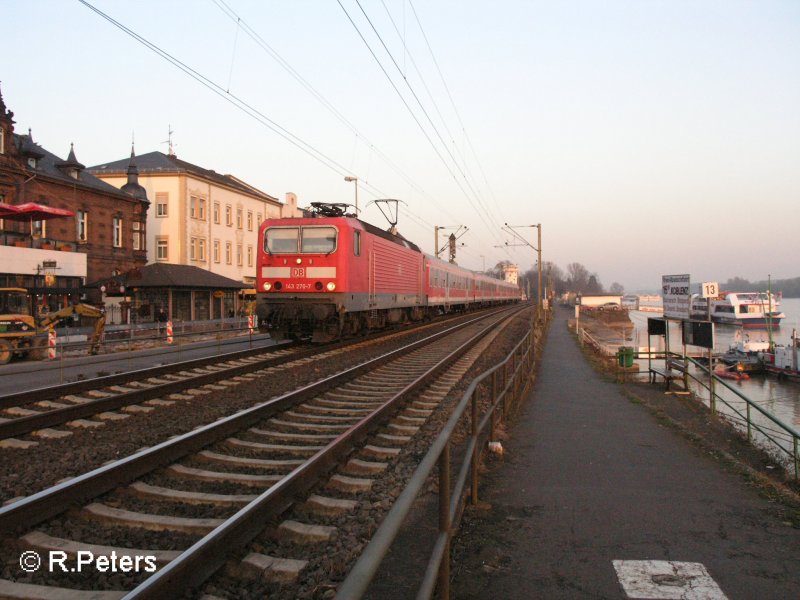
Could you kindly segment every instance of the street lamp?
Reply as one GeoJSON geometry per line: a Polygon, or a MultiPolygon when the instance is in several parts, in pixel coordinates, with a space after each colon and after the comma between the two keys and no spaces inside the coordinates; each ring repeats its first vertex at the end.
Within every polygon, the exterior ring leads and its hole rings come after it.
{"type": "Polygon", "coordinates": [[[347,182],[353,182],[355,185],[355,201],[356,215],[358,215],[358,178],[353,176],[345,176],[344,179],[347,182]]]}

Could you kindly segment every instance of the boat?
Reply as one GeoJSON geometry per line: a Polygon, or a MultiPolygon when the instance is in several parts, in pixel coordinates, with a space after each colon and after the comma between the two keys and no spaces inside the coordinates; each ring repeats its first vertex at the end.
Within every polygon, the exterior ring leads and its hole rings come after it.
{"type": "Polygon", "coordinates": [[[708,299],[703,298],[698,295],[692,295],[690,310],[692,318],[707,319],[709,313],[708,304],[710,300],[710,317],[713,322],[748,327],[777,327],[785,316],[779,309],[780,298],[769,292],[722,292],[719,296],[708,299]]]}
{"type": "Polygon", "coordinates": [[[767,371],[771,373],[776,374],[780,377],[784,376],[794,379],[800,380],[800,337],[798,337],[797,331],[793,330],[790,344],[786,345],[776,345],[772,353],[768,352],[763,354],[764,366],[767,371]]]}
{"type": "Polygon", "coordinates": [[[755,373],[764,371],[764,355],[770,351],[770,342],[764,339],[752,340],[749,335],[741,330],[736,332],[735,343],[723,354],[719,358],[719,360],[730,367],[735,367],[741,372],[755,373]]]}
{"type": "Polygon", "coordinates": [[[723,367],[720,365],[713,370],[714,375],[720,378],[736,380],[736,381],[745,380],[749,380],[750,378],[749,374],[736,368],[737,367],[729,368],[723,367]]]}

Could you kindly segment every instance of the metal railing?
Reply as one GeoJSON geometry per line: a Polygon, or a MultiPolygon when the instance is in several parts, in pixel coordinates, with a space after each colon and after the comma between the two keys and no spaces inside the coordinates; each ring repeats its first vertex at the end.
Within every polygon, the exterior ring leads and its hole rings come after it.
{"type": "MultiPolygon", "coordinates": [[[[202,342],[217,346],[217,353],[222,353],[225,346],[240,344],[249,338],[249,348],[266,337],[256,328],[250,329],[246,316],[209,321],[174,322],[173,343],[168,343],[165,326],[155,323],[107,327],[102,336],[99,346],[99,351],[92,359],[92,364],[115,363],[122,358],[131,358],[139,351],[147,349],[152,357],[163,355],[173,362],[181,362],[184,346],[191,348],[191,344],[202,342]]],[[[30,357],[23,361],[13,363],[18,367],[12,370],[0,370],[0,376],[15,376],[21,373],[60,370],[60,381],[64,383],[64,371],[68,360],[89,356],[93,327],[74,327],[64,326],[56,329],[55,358],[43,358],[39,360],[30,357]],[[78,341],[70,338],[88,338],[78,341]]],[[[47,354],[47,334],[37,334],[45,340],[38,352],[47,354]]]]}
{"type": "MultiPolygon", "coordinates": [[[[660,350],[647,352],[635,352],[635,358],[641,359],[646,357],[648,362],[647,370],[640,373],[650,377],[653,373],[653,360],[663,360],[666,370],[678,369],[688,392],[690,379],[708,392],[708,403],[712,414],[721,416],[745,431],[749,443],[763,445],[766,450],[774,455],[777,451],[777,458],[794,473],[794,479],[800,479],[800,432],[760,406],[713,372],[711,364],[707,366],[690,357],[681,354],[660,350]],[[735,406],[732,401],[717,393],[718,386],[732,393],[739,401],[740,407],[735,406]],[[724,405],[730,412],[719,413],[717,403],[724,405]],[[698,370],[705,378],[695,374],[698,370]],[[691,366],[697,370],[693,372],[691,366]],[[761,422],[755,419],[759,417],[761,422]]],[[[616,357],[604,343],[594,337],[584,329],[579,329],[576,333],[581,346],[588,346],[605,359],[616,357]]],[[[636,376],[636,373],[628,373],[615,362],[614,367],[623,382],[626,376],[636,376]]]]}
{"type": "Polygon", "coordinates": [[[682,359],[685,366],[684,373],[685,377],[692,380],[709,392],[708,401],[712,414],[719,414],[746,430],[748,443],[754,444],[754,433],[758,434],[759,441],[766,444],[768,450],[777,451],[779,459],[788,461],[796,479],[800,479],[800,431],[785,423],[755,402],[751,400],[740,391],[715,374],[710,365],[706,366],[691,358],[675,355],[675,359],[682,359]],[[740,406],[735,406],[733,402],[716,392],[720,385],[737,398],[740,406]],[[718,402],[729,408],[732,414],[718,412],[718,402]],[[689,367],[690,365],[708,378],[707,382],[697,376],[689,367]]]}
{"type": "Polygon", "coordinates": [[[648,361],[648,370],[640,373],[649,376],[652,372],[652,360],[664,361],[666,369],[674,369],[680,372],[686,390],[690,392],[690,380],[709,394],[707,398],[695,393],[694,396],[707,403],[712,413],[725,419],[746,433],[748,442],[762,447],[772,454],[793,473],[795,479],[800,479],[800,432],[765,409],[715,373],[710,365],[706,365],[691,357],[672,352],[659,351],[637,352],[634,357],[641,359],[646,357],[648,361]],[[721,389],[731,393],[736,399],[728,398],[717,392],[721,389]],[[726,407],[726,411],[719,411],[720,404],[726,407]]]}
{"type": "Polygon", "coordinates": [[[434,442],[348,576],[338,589],[336,599],[360,599],[366,592],[381,563],[404,524],[413,504],[426,485],[427,480],[438,466],[438,534],[420,587],[416,596],[418,600],[433,598],[434,591],[438,591],[438,597],[446,600],[449,596],[450,560],[450,543],[457,530],[468,494],[472,504],[478,503],[478,486],[481,454],[486,442],[495,440],[497,426],[501,418],[505,421],[533,382],[537,336],[530,329],[504,360],[472,381],[441,432],[434,442]],[[468,414],[470,433],[465,445],[459,448],[462,462],[454,484],[451,475],[451,448],[463,417],[468,414]],[[489,400],[489,405],[483,414],[478,413],[481,398],[489,400]]]}

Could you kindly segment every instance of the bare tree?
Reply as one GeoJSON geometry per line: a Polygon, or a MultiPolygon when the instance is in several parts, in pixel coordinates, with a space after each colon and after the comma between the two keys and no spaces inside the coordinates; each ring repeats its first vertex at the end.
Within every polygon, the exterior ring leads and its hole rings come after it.
{"type": "Polygon", "coordinates": [[[588,287],[590,274],[586,267],[579,263],[574,262],[567,265],[567,275],[568,273],[567,283],[571,291],[578,293],[582,293],[586,292],[588,287]]]}

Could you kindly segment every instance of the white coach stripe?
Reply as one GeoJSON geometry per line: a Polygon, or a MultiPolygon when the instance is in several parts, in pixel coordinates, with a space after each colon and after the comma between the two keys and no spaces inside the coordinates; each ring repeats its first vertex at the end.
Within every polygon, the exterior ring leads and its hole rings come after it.
{"type": "Polygon", "coordinates": [[[262,267],[262,277],[269,278],[290,278],[290,267],[262,267]]]}
{"type": "Polygon", "coordinates": [[[336,267],[307,267],[306,272],[306,278],[336,278],[336,267]]]}

